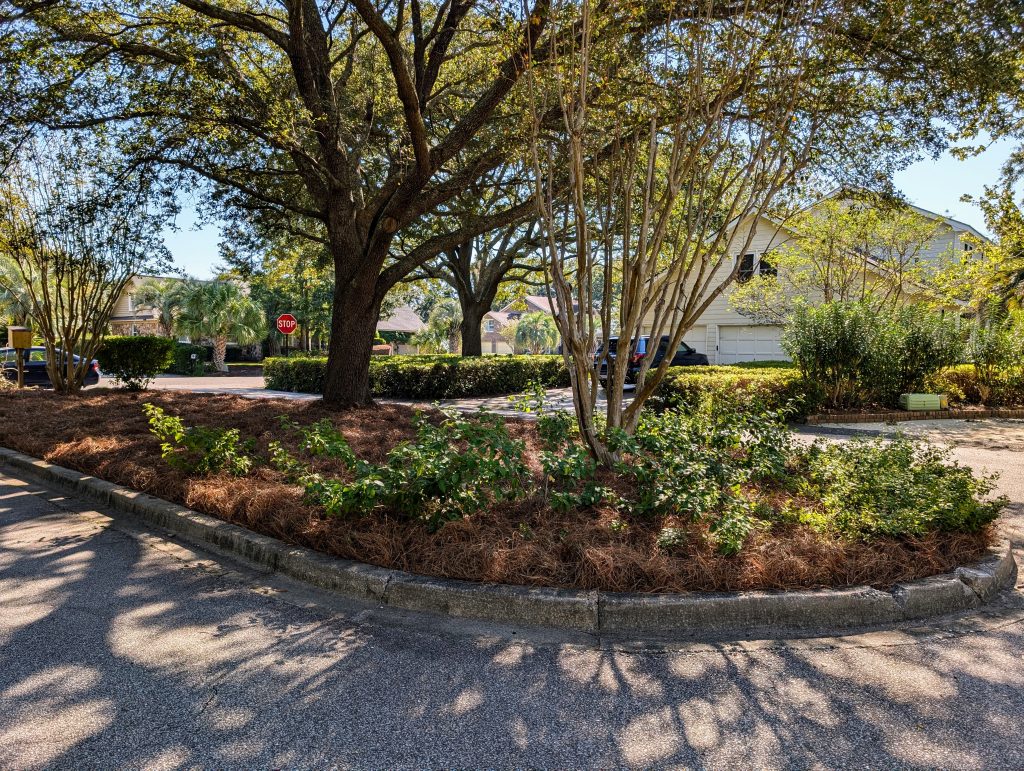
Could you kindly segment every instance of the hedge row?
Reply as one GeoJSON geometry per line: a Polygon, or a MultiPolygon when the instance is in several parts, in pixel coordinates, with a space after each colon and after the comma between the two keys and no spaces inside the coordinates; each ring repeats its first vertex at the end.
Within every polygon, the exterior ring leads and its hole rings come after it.
{"type": "Polygon", "coordinates": [[[183,343],[177,342],[175,346],[172,363],[168,371],[176,374],[193,376],[205,374],[205,364],[210,358],[210,349],[204,346],[183,343]]]}
{"type": "Polygon", "coordinates": [[[741,366],[671,367],[647,404],[656,410],[674,407],[692,410],[708,397],[728,402],[743,408],[752,407],[773,411],[787,409],[791,418],[801,418],[815,412],[820,405],[820,398],[809,392],[808,385],[796,369],[784,365],[749,368],[741,366]]]}
{"type": "Polygon", "coordinates": [[[982,404],[995,407],[1024,407],[1024,371],[1017,369],[1001,372],[987,390],[983,386],[973,365],[966,364],[953,367],[931,376],[926,386],[930,392],[948,394],[951,405],[973,405],[982,404]]]}
{"type": "MultiPolygon", "coordinates": [[[[560,356],[500,356],[462,357],[454,355],[429,356],[401,356],[373,358],[370,364],[370,388],[374,396],[428,400],[513,394],[524,392],[532,382],[538,381],[548,388],[569,386],[568,372],[560,356]]],[[[326,358],[271,358],[264,361],[264,377],[267,389],[322,394],[326,368],[326,358]]]]}

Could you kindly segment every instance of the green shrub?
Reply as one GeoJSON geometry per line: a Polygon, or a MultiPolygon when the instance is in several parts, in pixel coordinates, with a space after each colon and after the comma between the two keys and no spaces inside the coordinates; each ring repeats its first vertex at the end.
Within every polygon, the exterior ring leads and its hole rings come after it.
{"type": "Polygon", "coordinates": [[[209,349],[205,347],[177,342],[175,346],[171,371],[177,374],[191,376],[204,375],[205,367],[209,354],[209,349]]]}
{"type": "Polygon", "coordinates": [[[710,398],[721,404],[744,410],[774,412],[787,409],[792,418],[805,417],[817,410],[820,400],[812,385],[808,384],[796,369],[770,367],[749,369],[738,366],[678,367],[669,369],[647,404],[654,409],[678,408],[684,410],[695,410],[705,399],[710,398]]]}
{"type": "Polygon", "coordinates": [[[1006,393],[997,398],[997,393],[1004,384],[1013,377],[1024,363],[1024,324],[1014,323],[1014,319],[1007,319],[1000,322],[976,326],[972,331],[967,345],[969,357],[973,364],[976,376],[979,401],[986,404],[994,404],[1006,398],[1006,393]]]}
{"type": "Polygon", "coordinates": [[[269,358],[264,361],[263,371],[266,389],[305,393],[323,393],[327,359],[323,357],[296,357],[294,358],[269,358]]]}
{"type": "MultiPolygon", "coordinates": [[[[569,386],[568,372],[560,356],[498,356],[464,357],[454,355],[380,356],[370,362],[370,390],[375,396],[424,400],[514,394],[524,391],[533,381],[540,381],[546,388],[569,386]]],[[[326,358],[274,359],[265,360],[264,373],[266,387],[270,389],[311,393],[322,393],[326,369],[326,358]]]]}
{"type": "Polygon", "coordinates": [[[852,407],[866,402],[896,407],[901,393],[920,391],[930,376],[960,361],[963,355],[963,331],[957,318],[913,305],[881,309],[857,302],[831,302],[816,306],[800,305],[783,333],[783,345],[806,380],[820,391],[825,405],[840,409],[852,407]]]}
{"type": "Polygon", "coordinates": [[[877,313],[872,337],[868,341],[868,355],[859,374],[859,382],[866,398],[889,407],[898,407],[900,394],[923,391],[928,376],[961,362],[964,354],[964,339],[962,325],[957,317],[934,312],[918,305],[909,305],[877,313]]]}
{"type": "Polygon", "coordinates": [[[149,419],[150,431],[161,440],[162,457],[169,465],[190,473],[209,474],[224,471],[235,476],[244,476],[253,468],[252,454],[254,443],[250,440],[242,441],[238,429],[211,428],[199,426],[187,427],[180,418],[167,415],[164,410],[150,403],[145,403],[142,408],[149,419]]]}
{"type": "Polygon", "coordinates": [[[869,353],[869,341],[873,338],[876,322],[875,314],[864,305],[857,303],[826,303],[819,306],[798,305],[792,319],[783,332],[782,344],[806,380],[819,388],[827,405],[838,408],[853,406],[861,400],[861,394],[858,379],[869,353]]]}
{"type": "Polygon", "coordinates": [[[758,361],[740,362],[729,366],[740,369],[785,369],[790,370],[796,368],[796,365],[791,361],[765,360],[756,360],[758,361]]]}
{"type": "Polygon", "coordinates": [[[175,342],[170,339],[157,336],[110,336],[105,339],[97,357],[104,372],[114,376],[117,381],[130,391],[138,391],[145,390],[156,375],[166,370],[173,360],[175,342]]]}
{"type": "Polygon", "coordinates": [[[511,499],[523,494],[529,471],[523,460],[524,444],[511,438],[502,417],[483,411],[470,415],[447,409],[439,422],[422,413],[415,415],[416,440],[399,444],[391,451],[383,464],[375,465],[356,460],[342,436],[325,420],[301,430],[305,440],[303,448],[310,455],[328,454],[342,459],[354,472],[354,481],[327,479],[318,474],[298,471],[303,465],[276,444],[272,448],[274,465],[304,486],[308,498],[324,507],[327,513],[336,515],[368,513],[378,506],[385,506],[407,516],[425,520],[432,527],[465,516],[497,500],[511,499]]]}
{"type": "Polygon", "coordinates": [[[901,437],[891,440],[853,441],[842,443],[816,443],[802,453],[803,469],[795,477],[802,495],[822,501],[822,510],[805,512],[800,519],[814,527],[849,537],[892,536],[919,536],[933,530],[976,532],[994,521],[1005,504],[1006,499],[984,500],[994,488],[995,477],[975,477],[971,470],[951,460],[949,451],[901,437]]]}
{"type": "Polygon", "coordinates": [[[987,384],[975,365],[965,363],[934,374],[927,379],[925,388],[928,392],[948,394],[951,405],[971,405],[984,404],[995,407],[1024,407],[1024,372],[1018,369],[998,370],[990,374],[987,384]]]}

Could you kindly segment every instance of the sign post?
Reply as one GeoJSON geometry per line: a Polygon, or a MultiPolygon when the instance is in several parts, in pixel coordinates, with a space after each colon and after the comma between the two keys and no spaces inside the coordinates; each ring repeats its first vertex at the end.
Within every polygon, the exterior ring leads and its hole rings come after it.
{"type": "Polygon", "coordinates": [[[285,354],[287,357],[289,336],[295,333],[297,329],[297,320],[291,313],[286,313],[281,315],[277,318],[276,325],[278,331],[285,336],[285,354]]]}
{"type": "Polygon", "coordinates": [[[25,327],[15,326],[8,326],[8,342],[9,346],[15,349],[17,360],[17,374],[18,388],[24,388],[24,352],[32,347],[32,331],[25,327]]]}

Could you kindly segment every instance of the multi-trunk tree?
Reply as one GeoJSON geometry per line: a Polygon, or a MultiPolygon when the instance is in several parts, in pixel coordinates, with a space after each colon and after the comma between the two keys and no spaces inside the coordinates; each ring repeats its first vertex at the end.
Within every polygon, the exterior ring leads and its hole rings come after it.
{"type": "Polygon", "coordinates": [[[35,334],[42,338],[46,351],[47,373],[56,392],[73,393],[80,390],[106,333],[116,304],[136,275],[165,269],[170,261],[159,235],[168,213],[151,176],[143,169],[111,176],[112,153],[89,137],[70,139],[50,136],[24,142],[0,182],[0,258],[5,264],[0,273],[0,288],[8,297],[19,297],[35,334]]]}
{"type": "MultiPolygon", "coordinates": [[[[564,1],[551,7],[552,65],[531,69],[532,149],[539,213],[548,236],[547,260],[560,311],[557,317],[582,437],[598,461],[609,465],[617,460],[616,437],[635,430],[642,407],[664,376],[673,356],[654,361],[658,349],[676,350],[686,332],[738,275],[741,261],[756,234],[756,223],[783,199],[800,197],[803,178],[813,172],[845,179],[900,163],[920,145],[937,139],[930,115],[969,120],[955,94],[974,93],[975,84],[937,58],[945,45],[964,42],[958,31],[944,43],[940,27],[925,47],[902,47],[897,31],[910,21],[930,28],[951,9],[809,0],[776,4],[694,5],[657,27],[608,48],[604,7],[598,0],[564,1]],[[640,362],[633,402],[625,406],[619,398],[632,363],[640,362]],[[609,397],[602,421],[597,414],[598,382],[607,379],[609,397]],[[912,80],[925,60],[935,60],[926,85],[912,80]],[[641,334],[668,341],[638,353],[641,334]],[[563,117],[561,129],[552,131],[545,118],[553,112],[563,117]],[[605,346],[595,361],[599,342],[620,338],[614,355],[605,346]],[[559,230],[573,233],[572,243],[553,237],[559,230]],[[897,64],[892,57],[897,50],[907,56],[897,64]]],[[[651,10],[642,4],[633,13],[644,19],[651,10]]]]}

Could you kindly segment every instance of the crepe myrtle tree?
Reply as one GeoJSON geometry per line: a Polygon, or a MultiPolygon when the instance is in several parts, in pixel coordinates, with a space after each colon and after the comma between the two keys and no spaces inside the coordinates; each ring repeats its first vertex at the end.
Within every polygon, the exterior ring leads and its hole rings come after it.
{"type": "MultiPolygon", "coordinates": [[[[596,0],[552,4],[547,30],[556,51],[529,71],[533,123],[531,144],[539,215],[547,235],[546,266],[560,311],[557,317],[581,434],[596,459],[607,465],[618,460],[609,436],[635,430],[643,405],[665,375],[672,356],[654,364],[656,345],[641,357],[634,400],[628,405],[609,397],[602,427],[596,416],[600,363],[593,359],[599,341],[619,336],[618,357],[606,359],[609,394],[620,394],[641,335],[668,339],[669,351],[679,346],[685,333],[736,277],[741,263],[732,257],[745,253],[756,235],[755,223],[784,197],[795,195],[804,174],[851,174],[871,163],[884,167],[931,137],[916,116],[904,113],[904,129],[893,134],[893,123],[910,104],[944,112],[946,107],[921,94],[887,63],[885,35],[863,38],[854,63],[849,49],[839,44],[852,18],[867,9],[834,0],[799,0],[776,6],[704,4],[641,37],[644,45],[624,63],[622,47],[608,48],[602,4],[596,0]],[[554,111],[564,118],[559,131],[549,130],[544,117],[554,111]],[[642,117],[644,128],[623,126],[619,115],[642,117]],[[566,230],[575,236],[570,243],[554,235],[566,230]]],[[[880,32],[900,22],[896,7],[884,11],[880,32]]]]}
{"type": "MultiPolygon", "coordinates": [[[[459,222],[456,230],[439,232],[407,252],[394,253],[395,237],[432,218],[472,183],[522,153],[525,136],[522,80],[529,66],[554,62],[582,38],[619,52],[624,70],[630,57],[645,58],[644,38],[654,30],[755,15],[792,17],[789,0],[757,3],[603,0],[594,9],[604,22],[586,31],[578,18],[552,27],[552,0],[530,0],[523,14],[518,4],[478,0],[348,0],[148,0],[142,13],[137,0],[0,0],[0,109],[10,132],[37,125],[58,128],[104,126],[141,163],[155,162],[208,181],[212,204],[222,211],[262,215],[326,248],[334,267],[335,286],[324,400],[337,408],[369,402],[369,358],[381,301],[392,287],[428,259],[534,211],[530,199],[459,222]]],[[[977,98],[956,103],[978,117],[977,103],[1001,87],[1004,48],[1016,52],[1015,41],[1000,28],[1011,13],[1000,0],[871,0],[849,0],[807,21],[807,32],[818,39],[820,25],[851,71],[881,70],[910,87],[877,94],[890,107],[889,128],[898,134],[907,113],[920,123],[931,114],[923,102],[953,104],[950,77],[967,78],[977,85],[977,98]]],[[[560,130],[564,118],[558,101],[539,119],[546,129],[560,130]]],[[[634,114],[622,110],[619,124],[633,124],[634,114]]],[[[589,83],[589,89],[606,92],[604,83],[589,83]]]]}
{"type": "Polygon", "coordinates": [[[6,262],[0,273],[0,285],[5,295],[21,297],[35,333],[42,338],[46,350],[48,375],[55,391],[67,394],[79,391],[106,333],[117,302],[136,274],[165,270],[170,260],[159,233],[170,211],[160,197],[153,177],[144,169],[114,172],[119,160],[96,136],[50,136],[31,138],[22,145],[0,182],[0,258],[6,262]]]}

